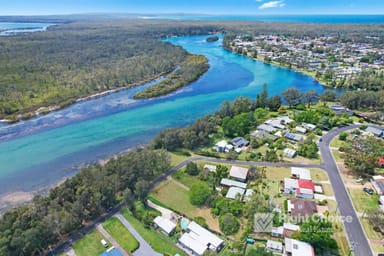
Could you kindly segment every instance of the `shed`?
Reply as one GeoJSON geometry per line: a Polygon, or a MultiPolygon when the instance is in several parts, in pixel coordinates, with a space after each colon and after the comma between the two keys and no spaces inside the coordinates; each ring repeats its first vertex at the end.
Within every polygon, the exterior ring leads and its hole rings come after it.
{"type": "Polygon", "coordinates": [[[211,172],[216,172],[216,166],[215,165],[211,165],[206,164],[203,168],[211,172]]]}
{"type": "Polygon", "coordinates": [[[240,199],[241,199],[245,192],[245,189],[244,189],[237,187],[230,187],[226,195],[226,198],[233,199],[237,199],[240,195],[240,199]]]}
{"type": "Polygon", "coordinates": [[[289,158],[293,158],[295,157],[297,153],[296,150],[288,148],[285,148],[284,151],[283,155],[289,158]]]}
{"type": "Polygon", "coordinates": [[[296,126],[295,129],[296,131],[303,134],[307,133],[307,129],[299,126],[296,126]]]}
{"type": "Polygon", "coordinates": [[[236,166],[232,166],[230,170],[229,176],[237,180],[242,182],[246,181],[248,172],[248,169],[243,167],[236,166]]]}
{"type": "Polygon", "coordinates": [[[241,182],[225,178],[223,178],[220,183],[223,186],[228,188],[234,186],[234,187],[238,187],[241,188],[246,189],[247,185],[246,183],[241,182]]]}

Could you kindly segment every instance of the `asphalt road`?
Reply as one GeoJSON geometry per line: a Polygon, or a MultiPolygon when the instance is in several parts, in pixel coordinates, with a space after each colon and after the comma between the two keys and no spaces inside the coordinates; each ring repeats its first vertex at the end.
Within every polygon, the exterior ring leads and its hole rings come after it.
{"type": "Polygon", "coordinates": [[[329,147],[331,140],[342,132],[359,127],[359,125],[350,125],[350,126],[339,128],[332,130],[322,137],[322,142],[319,143],[321,154],[322,155],[324,168],[328,174],[331,183],[333,188],[339,211],[341,216],[345,217],[350,216],[351,222],[345,221],[344,224],[349,241],[351,250],[355,256],[368,256],[373,255],[372,251],[357,215],[344,184],[330,149],[329,147]]]}

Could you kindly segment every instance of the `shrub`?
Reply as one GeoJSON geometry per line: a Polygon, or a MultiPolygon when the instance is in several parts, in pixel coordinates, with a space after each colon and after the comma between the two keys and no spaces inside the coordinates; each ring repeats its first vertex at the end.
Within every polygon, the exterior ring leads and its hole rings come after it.
{"type": "Polygon", "coordinates": [[[226,214],[222,216],[219,218],[219,222],[220,228],[223,233],[227,235],[231,235],[237,233],[240,227],[240,223],[237,218],[230,213],[226,213],[226,214]]]}

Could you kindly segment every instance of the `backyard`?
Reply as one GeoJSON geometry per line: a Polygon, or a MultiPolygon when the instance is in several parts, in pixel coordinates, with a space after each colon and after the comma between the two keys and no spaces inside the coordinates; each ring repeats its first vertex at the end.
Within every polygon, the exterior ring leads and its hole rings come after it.
{"type": "Polygon", "coordinates": [[[73,245],[73,248],[77,256],[99,256],[103,251],[104,253],[105,249],[103,245],[99,242],[103,239],[109,243],[110,244],[108,240],[100,233],[96,230],[94,230],[88,234],[78,241],[73,245]]]}

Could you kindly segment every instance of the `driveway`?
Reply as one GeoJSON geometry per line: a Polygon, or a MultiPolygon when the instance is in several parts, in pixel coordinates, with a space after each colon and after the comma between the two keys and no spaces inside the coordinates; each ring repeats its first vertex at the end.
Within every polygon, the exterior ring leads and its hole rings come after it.
{"type": "Polygon", "coordinates": [[[103,227],[102,224],[98,224],[96,227],[97,230],[106,238],[107,238],[114,247],[119,249],[123,256],[129,256],[129,255],[114,239],[103,227]]]}
{"type": "Polygon", "coordinates": [[[162,254],[158,253],[152,249],[152,248],[141,236],[133,227],[120,213],[116,213],[115,215],[123,224],[129,231],[138,241],[140,244],[139,248],[134,252],[133,253],[134,256],[162,256],[162,254]]]}

